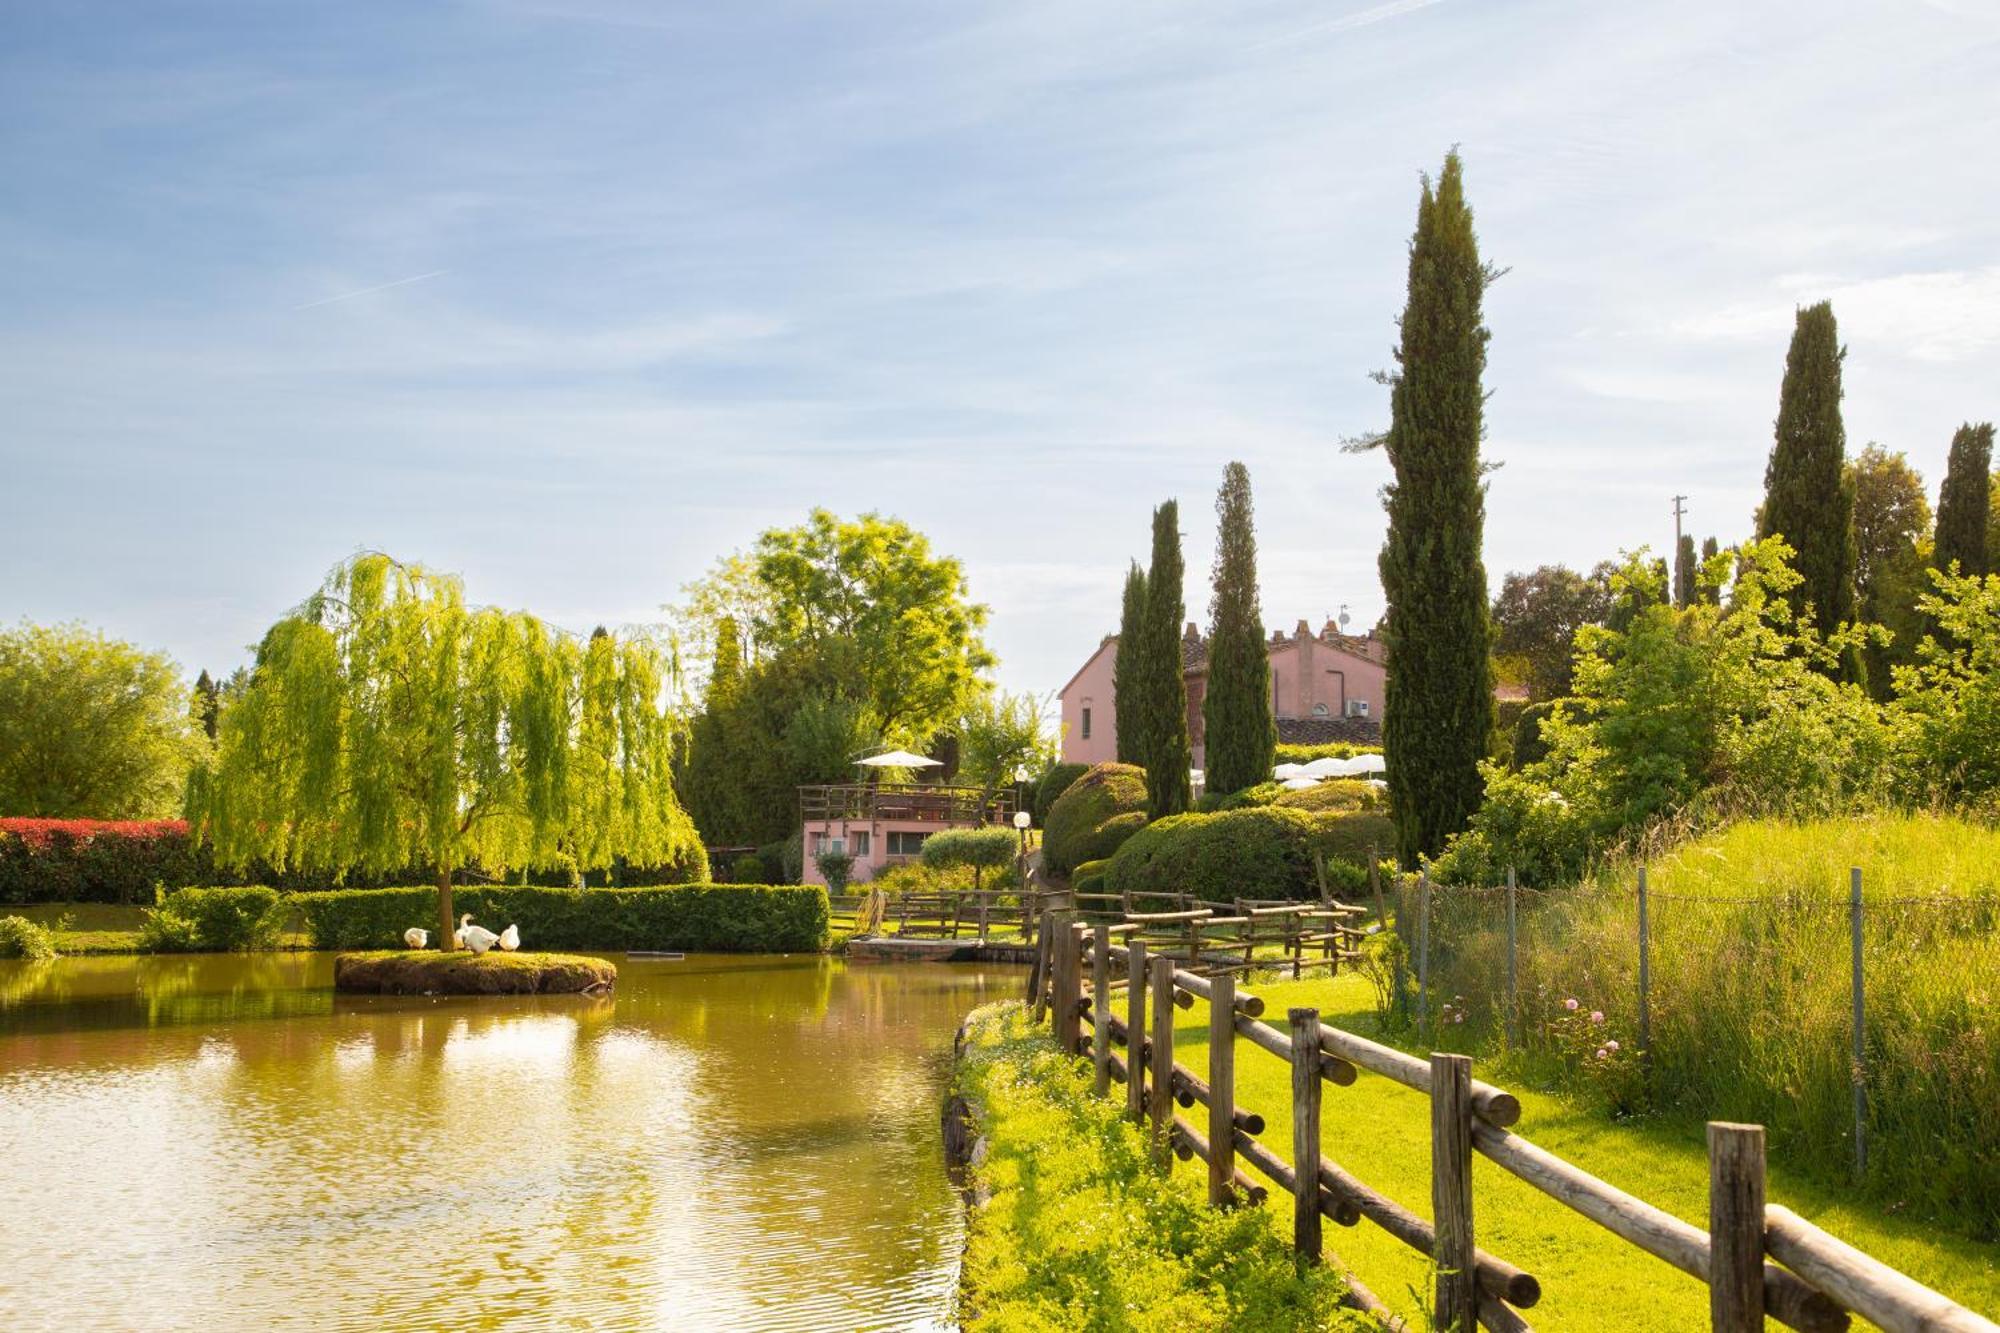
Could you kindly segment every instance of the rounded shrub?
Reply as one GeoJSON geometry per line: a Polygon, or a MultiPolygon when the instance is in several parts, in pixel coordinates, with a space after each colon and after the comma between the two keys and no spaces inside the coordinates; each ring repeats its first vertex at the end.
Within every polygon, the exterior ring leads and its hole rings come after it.
{"type": "Polygon", "coordinates": [[[748,884],[759,884],[767,882],[767,872],[766,863],[758,853],[745,853],[735,858],[731,865],[730,875],[733,882],[748,884]]]}
{"type": "Polygon", "coordinates": [[[1110,856],[1123,841],[1144,825],[1147,797],[1144,770],[1131,764],[1105,763],[1094,766],[1076,780],[1051,804],[1046,821],[1043,843],[1043,864],[1050,874],[1067,880],[1081,862],[1110,856]]]}
{"type": "Polygon", "coordinates": [[[1035,786],[1031,812],[1036,826],[1045,826],[1050,808],[1059,797],[1078,779],[1090,770],[1090,766],[1078,763],[1056,763],[1043,773],[1035,786]]]}
{"type": "Polygon", "coordinates": [[[280,896],[276,890],[261,886],[188,888],[164,897],[159,907],[149,910],[140,931],[139,946],[148,952],[225,952],[270,948],[275,941],[281,921],[280,896]]]}
{"type": "Polygon", "coordinates": [[[1325,780],[1313,787],[1297,790],[1281,790],[1267,803],[1278,806],[1316,812],[1347,812],[1376,809],[1385,803],[1381,791],[1363,780],[1351,779],[1325,780]]]}
{"type": "Polygon", "coordinates": [[[973,871],[975,888],[979,887],[982,871],[989,869],[1003,869],[1013,862],[1019,851],[1019,838],[1012,830],[998,827],[943,829],[924,840],[921,855],[923,865],[933,868],[969,868],[973,871]]]}
{"type": "Polygon", "coordinates": [[[22,916],[0,916],[0,958],[35,960],[51,959],[58,956],[53,934],[39,924],[22,916]]]}
{"type": "Polygon", "coordinates": [[[1225,903],[1237,898],[1308,899],[1319,896],[1315,854],[1326,858],[1329,888],[1346,892],[1365,880],[1366,859],[1371,845],[1379,851],[1392,845],[1393,826],[1385,815],[1372,812],[1308,812],[1280,805],[1166,817],[1142,828],[1116,851],[1105,868],[1104,891],[1142,895],[1188,892],[1204,900],[1225,903]]]}
{"type": "Polygon", "coordinates": [[[1078,893],[1094,893],[1105,892],[1105,873],[1109,863],[1109,859],[1096,859],[1081,863],[1075,869],[1072,876],[1072,889],[1078,893]]]}

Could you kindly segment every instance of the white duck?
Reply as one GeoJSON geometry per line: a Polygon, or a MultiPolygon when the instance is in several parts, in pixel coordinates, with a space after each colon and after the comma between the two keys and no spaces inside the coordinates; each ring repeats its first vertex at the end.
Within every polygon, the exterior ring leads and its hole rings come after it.
{"type": "Polygon", "coordinates": [[[510,924],[499,936],[497,942],[499,948],[504,951],[517,951],[520,946],[520,937],[516,924],[510,924]]]}
{"type": "Polygon", "coordinates": [[[499,939],[497,935],[483,928],[470,924],[472,915],[468,913],[461,916],[457,936],[462,942],[475,956],[479,956],[490,950],[499,939]]]}
{"type": "Polygon", "coordinates": [[[404,933],[403,937],[406,947],[415,950],[421,950],[427,948],[429,936],[427,930],[420,928],[411,928],[404,933]]]}

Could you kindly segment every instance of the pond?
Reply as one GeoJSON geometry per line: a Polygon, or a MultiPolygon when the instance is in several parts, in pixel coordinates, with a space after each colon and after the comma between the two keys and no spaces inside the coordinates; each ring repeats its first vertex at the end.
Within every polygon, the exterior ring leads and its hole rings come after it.
{"type": "Polygon", "coordinates": [[[1015,969],[927,965],[856,965],[818,956],[692,956],[684,961],[622,959],[615,997],[423,998],[333,996],[330,954],[0,961],[0,1328],[394,1328],[917,1329],[950,1327],[963,1217],[942,1168],[938,1121],[953,1031],[967,1010],[1019,988],[1015,969]]]}

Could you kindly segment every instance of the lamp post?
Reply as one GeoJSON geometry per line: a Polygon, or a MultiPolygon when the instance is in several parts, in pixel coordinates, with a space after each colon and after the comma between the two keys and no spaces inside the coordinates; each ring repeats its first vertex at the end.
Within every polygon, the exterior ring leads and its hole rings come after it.
{"type": "Polygon", "coordinates": [[[1012,823],[1018,834],[1019,848],[1017,855],[1017,885],[1024,913],[1024,937],[1032,943],[1035,923],[1038,917],[1029,888],[1026,867],[1028,832],[1032,822],[1030,812],[1018,809],[1013,816],[1012,823]]]}

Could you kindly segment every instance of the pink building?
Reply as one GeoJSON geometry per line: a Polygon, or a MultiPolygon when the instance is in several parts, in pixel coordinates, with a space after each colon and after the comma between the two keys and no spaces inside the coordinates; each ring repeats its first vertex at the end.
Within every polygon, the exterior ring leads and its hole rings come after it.
{"type": "MultiPolygon", "coordinates": [[[[1281,742],[1309,744],[1343,741],[1361,744],[1378,744],[1387,658],[1386,645],[1373,635],[1348,636],[1330,620],[1316,636],[1302,619],[1290,635],[1275,630],[1268,642],[1274,713],[1281,742]]],[[[1063,727],[1063,757],[1066,762],[1095,764],[1116,758],[1115,713],[1112,682],[1118,639],[1108,635],[1060,693],[1063,727]]],[[[1195,624],[1188,623],[1181,643],[1194,767],[1203,768],[1205,750],[1202,705],[1207,685],[1209,644],[1195,624]]]]}
{"type": "Polygon", "coordinates": [[[1010,826],[1015,807],[1012,788],[986,797],[978,787],[939,785],[887,785],[862,783],[800,787],[804,858],[803,881],[825,885],[825,879],[815,863],[819,852],[839,850],[854,856],[853,883],[865,882],[887,867],[917,859],[926,838],[942,829],[976,827],[986,824],[1010,826]]]}

